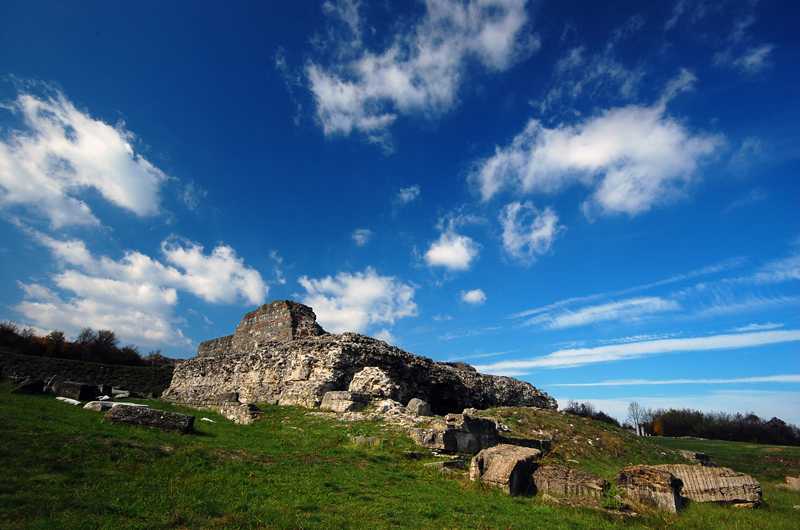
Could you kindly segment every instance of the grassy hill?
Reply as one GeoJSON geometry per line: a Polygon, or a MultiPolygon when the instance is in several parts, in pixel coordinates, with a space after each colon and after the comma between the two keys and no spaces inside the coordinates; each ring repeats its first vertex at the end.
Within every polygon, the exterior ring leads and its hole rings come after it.
{"type": "Polygon", "coordinates": [[[703,442],[638,438],[608,425],[552,411],[508,409],[493,411],[521,436],[540,428],[554,433],[555,450],[548,458],[611,478],[624,465],[643,463],[681,462],[676,449],[701,449],[721,464],[753,475],[763,483],[765,503],[761,509],[751,511],[693,504],[677,515],[654,512],[631,520],[587,509],[551,505],[536,497],[510,497],[494,489],[441,476],[420,461],[407,459],[405,452],[420,450],[403,435],[376,422],[342,422],[305,415],[309,411],[295,407],[263,406],[263,420],[247,426],[236,425],[215,414],[176,407],[153,401],[150,406],[197,415],[196,433],[185,435],[116,426],[105,421],[102,414],[63,404],[47,396],[10,395],[11,384],[0,383],[0,528],[393,528],[556,529],[579,528],[705,529],[714,528],[797,529],[800,516],[791,506],[800,503],[800,494],[774,489],[787,472],[800,473],[800,448],[756,446],[726,442],[703,442]],[[358,445],[350,440],[353,435],[377,436],[392,442],[377,446],[358,445]],[[198,421],[202,417],[213,419],[216,423],[198,421]]]}

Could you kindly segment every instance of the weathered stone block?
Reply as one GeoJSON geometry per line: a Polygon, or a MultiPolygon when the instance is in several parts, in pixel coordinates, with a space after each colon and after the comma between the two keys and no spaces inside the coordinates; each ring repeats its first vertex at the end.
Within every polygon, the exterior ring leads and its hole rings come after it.
{"type": "Polygon", "coordinates": [[[800,491],[800,477],[786,476],[786,482],[781,484],[777,484],[775,488],[788,490],[793,491],[800,491]]]}
{"type": "Polygon", "coordinates": [[[502,443],[519,446],[538,449],[545,453],[550,452],[552,443],[550,439],[524,438],[514,437],[500,436],[500,443],[502,443]]]}
{"type": "Polygon", "coordinates": [[[682,485],[681,481],[668,471],[649,466],[640,465],[625,468],[617,474],[614,480],[617,487],[626,492],[629,497],[636,502],[660,508],[670,512],[675,513],[680,509],[681,505],[680,493],[682,485]]]}
{"type": "Polygon", "coordinates": [[[599,499],[610,486],[609,482],[602,478],[580,470],[572,469],[561,466],[540,466],[533,472],[533,480],[537,491],[550,493],[563,496],[573,496],[594,498],[599,499]]]}
{"type": "Polygon", "coordinates": [[[44,393],[44,381],[37,379],[27,379],[10,392],[13,394],[26,395],[39,395],[44,393]]]}
{"type": "Polygon", "coordinates": [[[720,467],[709,467],[679,464],[674,465],[663,465],[653,466],[654,468],[664,470],[669,472],[682,481],[681,496],[694,502],[724,504],[742,507],[756,507],[762,503],[762,493],[760,483],[751,477],[728,468],[720,467]]]}
{"type": "Polygon", "coordinates": [[[333,391],[325,393],[320,408],[325,410],[329,410],[335,412],[345,412],[356,411],[364,408],[370,401],[370,395],[344,391],[333,391]]]}
{"type": "Polygon", "coordinates": [[[195,416],[147,408],[127,406],[117,406],[108,411],[105,415],[106,419],[115,424],[152,428],[154,428],[186,434],[192,430],[195,419],[195,416]]]}
{"type": "Polygon", "coordinates": [[[409,402],[406,407],[408,411],[412,414],[416,416],[432,416],[432,412],[429,404],[425,401],[417,398],[412,398],[409,402]]]}
{"type": "Polygon", "coordinates": [[[486,448],[492,447],[498,444],[500,440],[494,420],[489,418],[482,418],[474,417],[468,414],[447,414],[445,418],[433,420],[428,428],[414,428],[409,430],[409,434],[416,444],[433,450],[453,452],[462,452],[475,454],[486,448]]]}
{"type": "Polygon", "coordinates": [[[473,459],[470,466],[470,479],[474,481],[480,481],[486,484],[502,488],[511,495],[519,495],[527,493],[530,489],[532,482],[532,474],[536,467],[535,461],[539,459],[542,454],[539,450],[503,444],[480,451],[473,459]]]}
{"type": "Polygon", "coordinates": [[[47,392],[56,396],[66,397],[81,401],[90,401],[95,399],[98,394],[98,388],[94,386],[78,382],[69,381],[59,376],[54,376],[48,383],[46,387],[47,392]]]}

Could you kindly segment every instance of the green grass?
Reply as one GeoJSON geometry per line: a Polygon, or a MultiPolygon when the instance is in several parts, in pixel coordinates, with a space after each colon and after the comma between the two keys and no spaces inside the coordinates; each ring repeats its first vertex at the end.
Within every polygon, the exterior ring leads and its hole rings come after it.
{"type": "MultiPolygon", "coordinates": [[[[0,528],[154,528],[471,528],[475,529],[666,528],[797,528],[797,514],[792,512],[792,504],[800,504],[797,494],[775,491],[762,510],[748,511],[720,507],[693,505],[677,516],[654,512],[635,519],[624,519],[602,512],[547,504],[538,497],[509,497],[502,492],[477,484],[443,477],[419,461],[406,459],[405,451],[419,451],[401,432],[394,432],[376,422],[340,422],[307,416],[307,410],[293,407],[263,406],[263,420],[248,426],[235,425],[216,414],[150,402],[153,407],[196,414],[196,433],[185,435],[112,425],[103,419],[104,414],[66,405],[46,396],[11,396],[9,383],[0,383],[0,528]],[[356,435],[377,436],[394,442],[378,446],[356,445],[349,437],[356,435]],[[215,424],[198,421],[202,417],[212,418],[215,424]]],[[[630,440],[615,429],[553,413],[549,416],[538,411],[525,422],[553,420],[565,430],[571,421],[580,436],[606,437],[611,451],[595,449],[601,462],[594,467],[608,470],[628,459],[657,460],[672,451],[646,440],[630,440]]],[[[559,445],[551,459],[582,460],[579,466],[593,467],[589,452],[559,445]]]]}

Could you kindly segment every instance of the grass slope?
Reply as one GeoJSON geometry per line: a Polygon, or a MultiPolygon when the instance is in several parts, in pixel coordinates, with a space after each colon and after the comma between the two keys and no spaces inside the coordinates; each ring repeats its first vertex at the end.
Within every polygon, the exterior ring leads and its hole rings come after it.
{"type": "MultiPolygon", "coordinates": [[[[511,498],[501,492],[477,484],[440,477],[435,471],[405,457],[405,451],[418,450],[402,433],[389,431],[377,422],[340,422],[307,416],[305,408],[265,406],[262,421],[248,426],[237,426],[217,415],[148,401],[154,407],[197,415],[196,433],[185,435],[110,425],[100,413],[66,405],[45,396],[10,395],[11,385],[3,382],[0,387],[0,528],[472,528],[520,529],[617,528],[731,528],[796,529],[798,517],[791,504],[800,504],[797,493],[776,491],[771,484],[765,484],[765,509],[745,511],[713,506],[693,505],[679,515],[653,513],[631,520],[585,509],[549,505],[536,496],[511,498]],[[394,443],[363,447],[350,441],[351,435],[380,436],[394,443]],[[202,416],[215,420],[214,424],[198,421],[202,416]]],[[[547,457],[608,476],[630,463],[670,461],[674,447],[665,448],[649,439],[633,439],[618,429],[554,412],[505,409],[497,413],[517,420],[513,427],[518,434],[529,433],[532,426],[557,428],[555,454],[547,457]]],[[[776,458],[800,458],[800,449],[779,447],[769,454],[776,458]]],[[[725,454],[746,455],[750,447],[725,442],[725,454]]],[[[743,457],[740,471],[750,472],[743,457]]]]}

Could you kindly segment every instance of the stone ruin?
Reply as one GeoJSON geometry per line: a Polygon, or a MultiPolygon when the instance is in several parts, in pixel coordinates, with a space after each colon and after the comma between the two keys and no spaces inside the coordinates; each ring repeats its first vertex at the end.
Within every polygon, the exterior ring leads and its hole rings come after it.
{"type": "Polygon", "coordinates": [[[163,400],[204,408],[235,407],[237,403],[262,403],[320,408],[328,392],[338,392],[326,401],[355,411],[373,399],[389,399],[405,404],[416,398],[427,401],[433,414],[459,413],[466,408],[484,409],[501,406],[557,408],[557,401],[528,383],[507,377],[480,374],[468,364],[439,362],[409,353],[379,340],[355,333],[328,334],[316,322],[316,316],[310,307],[288,300],[268,303],[245,315],[234,334],[201,343],[195,357],[181,363],[176,367],[170,387],[162,396],[163,400]]]}

